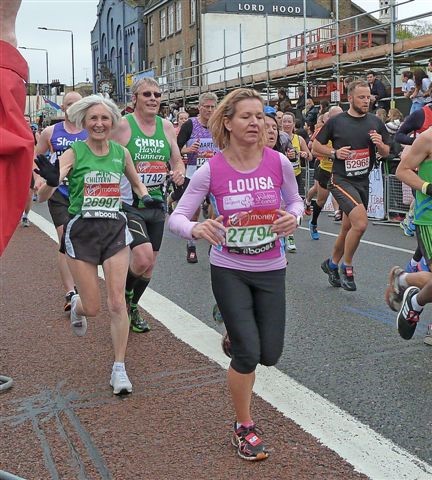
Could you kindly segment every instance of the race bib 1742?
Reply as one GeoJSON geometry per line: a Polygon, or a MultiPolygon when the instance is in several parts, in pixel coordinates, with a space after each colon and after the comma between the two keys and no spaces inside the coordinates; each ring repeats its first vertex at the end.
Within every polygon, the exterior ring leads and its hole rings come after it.
{"type": "Polygon", "coordinates": [[[137,172],[143,184],[148,187],[161,185],[165,182],[167,174],[167,167],[165,162],[159,161],[147,161],[143,162],[136,162],[136,168],[137,172]]]}

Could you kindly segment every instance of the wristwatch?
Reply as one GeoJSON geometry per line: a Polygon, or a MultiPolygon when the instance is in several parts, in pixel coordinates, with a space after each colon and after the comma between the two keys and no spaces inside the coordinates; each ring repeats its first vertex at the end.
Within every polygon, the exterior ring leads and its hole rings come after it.
{"type": "Polygon", "coordinates": [[[336,158],[336,150],[332,149],[330,153],[330,156],[329,157],[333,160],[337,159],[336,158]]]}

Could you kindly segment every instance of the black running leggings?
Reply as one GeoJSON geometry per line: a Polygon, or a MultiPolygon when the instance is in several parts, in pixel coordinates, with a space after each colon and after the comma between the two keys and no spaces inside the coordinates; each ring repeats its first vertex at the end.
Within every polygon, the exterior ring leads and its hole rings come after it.
{"type": "Polygon", "coordinates": [[[285,277],[286,269],[263,272],[251,272],[219,267],[211,265],[211,278],[213,292],[222,316],[231,342],[232,352],[231,367],[239,373],[246,374],[253,372],[258,364],[272,366],[276,364],[282,352],[285,332],[285,277]]]}

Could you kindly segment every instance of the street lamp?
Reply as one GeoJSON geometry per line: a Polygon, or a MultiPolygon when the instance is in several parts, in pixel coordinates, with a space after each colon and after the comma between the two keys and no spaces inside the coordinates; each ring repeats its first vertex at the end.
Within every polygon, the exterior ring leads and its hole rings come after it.
{"type": "Polygon", "coordinates": [[[74,41],[73,32],[72,30],[62,29],[52,28],[42,27],[38,27],[38,29],[49,31],[54,31],[67,32],[71,34],[71,42],[72,62],[72,90],[75,90],[75,85],[74,68],[75,70],[74,63],[74,41]]]}
{"type": "Polygon", "coordinates": [[[22,49],[38,51],[43,51],[45,52],[46,62],[46,79],[47,89],[46,94],[48,98],[50,95],[50,88],[49,75],[48,56],[48,50],[40,48],[36,48],[30,47],[21,46],[18,48],[22,49]]]}

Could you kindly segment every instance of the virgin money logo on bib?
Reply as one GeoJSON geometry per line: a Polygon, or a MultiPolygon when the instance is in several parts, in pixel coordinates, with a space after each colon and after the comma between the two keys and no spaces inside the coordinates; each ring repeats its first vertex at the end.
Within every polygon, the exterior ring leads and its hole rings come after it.
{"type": "Polygon", "coordinates": [[[150,173],[152,174],[165,173],[167,172],[166,163],[164,162],[137,162],[136,165],[136,169],[137,173],[150,173]]]}
{"type": "Polygon", "coordinates": [[[120,189],[118,184],[85,184],[84,193],[85,196],[98,197],[120,197],[120,189]]]}
{"type": "Polygon", "coordinates": [[[262,225],[272,225],[274,221],[278,218],[278,214],[273,210],[251,210],[237,213],[229,216],[227,226],[233,226],[240,227],[262,225]]]}

